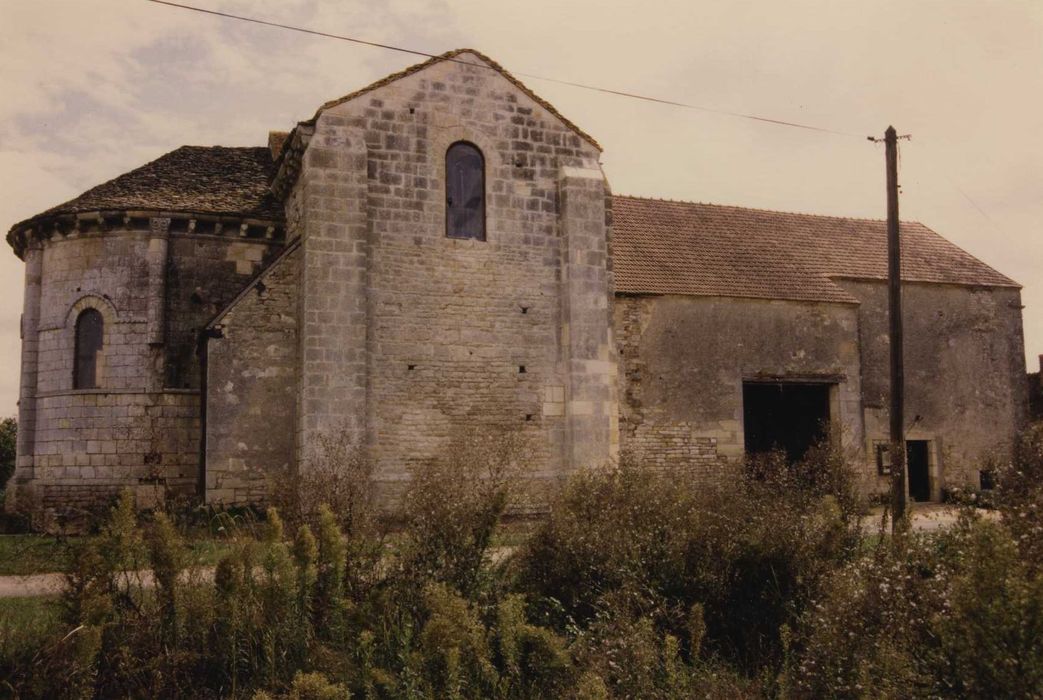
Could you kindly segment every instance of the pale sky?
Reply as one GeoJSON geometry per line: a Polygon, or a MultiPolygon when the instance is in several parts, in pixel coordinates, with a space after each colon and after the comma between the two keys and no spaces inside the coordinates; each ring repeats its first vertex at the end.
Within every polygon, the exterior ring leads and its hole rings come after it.
{"type": "MultiPolygon", "coordinates": [[[[620,98],[526,78],[526,83],[602,144],[604,168],[616,193],[855,217],[885,218],[883,147],[864,140],[892,124],[913,138],[901,146],[902,219],[920,221],[1022,284],[1028,369],[1034,371],[1043,348],[1043,74],[1043,1],[1039,0],[744,0],[527,0],[523,2],[432,0],[182,0],[197,6],[437,53],[462,46],[479,49],[515,73],[530,73],[705,106],[822,126],[856,136],[822,134],[620,98]]],[[[135,0],[0,0],[0,230],[182,145],[263,146],[269,130],[287,130],[328,101],[423,59],[404,54],[239,22],[135,0]]],[[[0,415],[14,414],[17,397],[23,266],[6,245],[0,256],[0,415]]]]}

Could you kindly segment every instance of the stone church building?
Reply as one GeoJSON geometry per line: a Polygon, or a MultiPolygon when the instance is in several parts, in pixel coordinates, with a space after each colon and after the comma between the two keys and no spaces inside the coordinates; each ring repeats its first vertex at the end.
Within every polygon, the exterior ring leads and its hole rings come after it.
{"type": "MultiPolygon", "coordinates": [[[[885,223],[613,195],[601,169],[599,143],[483,54],[459,49],[323,105],[312,119],[256,148],[182,147],[11,228],[7,240],[26,265],[17,460],[6,507],[60,511],[103,503],[125,486],[146,494],[195,493],[212,504],[262,503],[324,435],[339,434],[366,453],[383,488],[400,488],[416,465],[439,456],[460,427],[516,430],[531,449],[530,475],[554,480],[576,469],[612,463],[624,450],[651,464],[687,467],[721,480],[743,454],[781,447],[794,459],[826,430],[865,470],[869,487],[886,485],[888,361],[885,223]]],[[[982,456],[1008,447],[1026,409],[1020,287],[921,224],[902,224],[910,487],[914,499],[936,500],[947,486],[978,485],[982,456]]]]}

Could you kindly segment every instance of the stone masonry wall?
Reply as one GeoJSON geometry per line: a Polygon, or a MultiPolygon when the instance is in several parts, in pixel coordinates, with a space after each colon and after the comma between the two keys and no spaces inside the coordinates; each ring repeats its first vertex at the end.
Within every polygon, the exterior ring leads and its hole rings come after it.
{"type": "MultiPolygon", "coordinates": [[[[607,301],[612,281],[607,266],[606,190],[596,148],[497,73],[481,65],[441,62],[322,112],[303,158],[302,172],[287,203],[290,232],[302,234],[300,452],[305,454],[319,432],[348,429],[374,460],[377,478],[393,489],[416,465],[440,455],[460,429],[488,426],[520,432],[532,448],[531,473],[551,477],[583,463],[610,459],[616,410],[607,301]],[[447,238],[445,234],[444,156],[451,143],[463,140],[477,145],[485,159],[486,241],[447,238]],[[565,196],[576,204],[570,214],[562,205],[565,196]]],[[[456,59],[480,64],[479,58],[463,53],[456,59]]]]}
{"type": "Polygon", "coordinates": [[[564,167],[559,184],[560,217],[564,264],[562,268],[563,284],[562,305],[565,354],[568,359],[566,392],[567,442],[571,450],[567,463],[574,467],[600,466],[615,459],[618,451],[618,401],[616,393],[617,358],[611,335],[612,321],[609,301],[613,294],[611,265],[609,259],[609,237],[606,233],[606,204],[608,191],[600,170],[564,167]]]}
{"type": "Polygon", "coordinates": [[[147,294],[149,271],[146,256],[150,239],[147,230],[115,234],[85,235],[49,242],[43,249],[43,280],[40,308],[37,395],[72,391],[75,326],[78,314],[87,307],[97,308],[104,320],[104,343],[98,367],[98,384],[106,388],[124,390],[145,388],[154,369],[146,335],[147,315],[147,294]]]}
{"type": "Polygon", "coordinates": [[[368,374],[367,361],[368,256],[369,252],[366,165],[367,153],[364,137],[339,125],[318,130],[305,156],[305,163],[288,207],[293,213],[288,234],[301,236],[301,271],[299,303],[300,384],[297,419],[298,463],[307,462],[309,448],[321,434],[345,433],[350,441],[361,445],[365,442],[368,374]]]}
{"type": "MultiPolygon", "coordinates": [[[[1026,417],[1025,375],[1020,294],[1017,289],[995,289],[904,283],[903,288],[907,440],[928,440],[932,499],[939,499],[945,487],[979,487],[979,472],[986,457],[1007,455],[1017,430],[1026,417]]],[[[873,459],[872,443],[889,439],[889,351],[886,285],[880,282],[844,280],[843,287],[862,301],[859,314],[866,424],[867,455],[873,459]]],[[[877,488],[886,489],[886,477],[877,477],[877,488]]],[[[875,463],[868,470],[876,475],[875,463]]]]}
{"type": "Polygon", "coordinates": [[[23,308],[20,324],[21,347],[20,366],[20,383],[18,407],[18,429],[16,441],[16,459],[14,473],[6,485],[4,509],[9,512],[28,508],[19,503],[19,491],[32,483],[35,474],[33,448],[35,441],[36,417],[36,386],[38,378],[38,333],[42,283],[42,243],[34,242],[25,250],[25,276],[23,308]]]}
{"type": "Polygon", "coordinates": [[[194,489],[198,466],[198,391],[147,393],[95,390],[39,398],[37,405],[38,418],[34,450],[35,460],[35,478],[42,483],[80,485],[136,486],[141,483],[159,482],[180,493],[194,489]]]}
{"type": "Polygon", "coordinates": [[[263,239],[241,239],[236,236],[179,236],[171,235],[166,284],[165,387],[199,389],[199,365],[196,353],[199,330],[239,294],[244,285],[282,246],[263,239]]]}
{"type": "Polygon", "coordinates": [[[52,236],[27,252],[27,310],[23,320],[23,378],[20,399],[26,421],[20,429],[18,465],[8,507],[60,512],[93,503],[100,506],[123,487],[133,488],[145,506],[168,493],[191,493],[198,482],[200,426],[198,382],[188,373],[190,389],[167,387],[168,359],[173,355],[185,368],[195,364],[195,334],[213,312],[204,306],[190,311],[184,281],[195,280],[212,305],[226,303],[256,271],[272,241],[249,242],[188,233],[185,220],[172,232],[170,218],[133,216],[125,219],[123,225],[101,227],[90,218],[79,227],[52,236]],[[86,308],[98,309],[104,321],[103,344],[97,363],[97,389],[73,389],[76,319],[86,308]],[[168,354],[170,338],[178,349],[168,354]]]}
{"type": "Polygon", "coordinates": [[[840,425],[841,446],[860,456],[863,438],[857,316],[854,306],[743,299],[693,297],[617,296],[614,305],[614,319],[620,362],[620,437],[622,450],[643,463],[698,470],[707,480],[718,480],[730,474],[725,461],[739,459],[744,453],[742,386],[744,380],[772,378],[836,383],[832,398],[834,426],[840,425]]]}
{"type": "Polygon", "coordinates": [[[206,464],[205,468],[206,502],[225,504],[258,504],[267,501],[270,488],[283,488],[295,458],[295,444],[298,350],[298,286],[300,275],[300,248],[294,245],[258,278],[216,323],[220,335],[209,339],[207,346],[206,464]]]}

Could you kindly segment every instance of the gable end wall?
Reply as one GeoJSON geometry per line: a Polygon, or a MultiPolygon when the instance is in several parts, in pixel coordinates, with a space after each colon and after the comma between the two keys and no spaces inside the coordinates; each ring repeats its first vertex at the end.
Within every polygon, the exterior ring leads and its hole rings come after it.
{"type": "Polygon", "coordinates": [[[548,478],[610,460],[615,441],[615,379],[607,303],[611,287],[605,205],[607,189],[594,147],[496,72],[483,67],[442,62],[322,112],[301,162],[301,173],[286,203],[290,235],[302,235],[301,334],[301,389],[298,420],[298,460],[306,465],[309,447],[324,433],[349,434],[373,459],[377,479],[394,491],[417,466],[444,453],[459,432],[492,427],[521,434],[531,450],[530,473],[548,478]],[[449,146],[460,139],[480,147],[486,163],[486,241],[448,238],[445,229],[444,155],[449,146]]]}

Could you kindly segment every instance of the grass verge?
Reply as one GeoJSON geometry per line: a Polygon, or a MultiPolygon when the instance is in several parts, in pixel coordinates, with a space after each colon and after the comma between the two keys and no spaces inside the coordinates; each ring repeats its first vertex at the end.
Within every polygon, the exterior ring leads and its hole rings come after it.
{"type": "MultiPolygon", "coordinates": [[[[57,537],[44,535],[20,534],[18,535],[0,535],[0,576],[22,576],[45,573],[60,573],[68,571],[74,556],[74,550],[82,538],[76,537],[57,537]]],[[[231,540],[218,538],[189,539],[187,543],[190,561],[201,566],[214,566],[233,549],[231,540]]]]}

